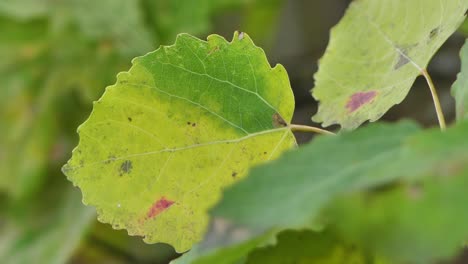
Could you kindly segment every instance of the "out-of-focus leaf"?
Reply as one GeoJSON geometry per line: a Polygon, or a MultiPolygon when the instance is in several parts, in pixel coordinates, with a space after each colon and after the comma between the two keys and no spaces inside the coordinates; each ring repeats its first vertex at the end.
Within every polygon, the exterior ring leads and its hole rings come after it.
{"type": "Polygon", "coordinates": [[[461,71],[458,76],[457,79],[452,88],[452,94],[456,101],[456,114],[457,120],[463,120],[468,118],[468,40],[463,47],[460,54],[461,58],[462,66],[461,71]]]}
{"type": "MultiPolygon", "coordinates": [[[[362,193],[341,199],[328,214],[334,225],[349,241],[353,241],[370,251],[387,257],[393,263],[433,263],[437,260],[449,259],[455,256],[461,249],[468,236],[468,212],[466,208],[468,197],[466,193],[468,186],[468,172],[465,159],[464,164],[460,162],[459,167],[448,168],[447,175],[437,174],[438,177],[427,177],[422,180],[413,182],[406,182],[395,188],[373,193],[362,193]],[[465,172],[457,172],[464,168],[465,172]]],[[[443,140],[439,135],[431,139],[443,140]]]]}
{"type": "Polygon", "coordinates": [[[194,263],[215,263],[223,259],[221,252],[230,252],[231,263],[244,257],[258,246],[274,239],[275,233],[268,229],[277,226],[282,228],[295,227],[311,228],[321,209],[332,199],[345,192],[374,185],[394,179],[397,172],[388,169],[392,163],[387,163],[390,158],[401,156],[401,146],[404,140],[420,129],[411,123],[404,123],[396,126],[377,124],[349,134],[344,134],[334,137],[319,137],[310,144],[285,154],[279,159],[268,164],[252,170],[249,177],[228,189],[221,202],[214,211],[214,215],[220,215],[228,227],[220,228],[216,218],[202,244],[180,259],[198,260],[194,263]],[[221,232],[225,230],[233,230],[244,235],[237,239],[231,239],[232,232],[221,232]]]}
{"type": "Polygon", "coordinates": [[[54,200],[55,207],[51,208],[51,204],[46,204],[47,200],[44,196],[39,200],[30,203],[21,214],[20,219],[15,219],[15,217],[7,218],[5,222],[0,222],[0,230],[2,234],[0,237],[0,257],[5,264],[32,263],[45,263],[58,264],[65,263],[74,251],[86,230],[88,225],[95,214],[91,208],[87,208],[80,203],[80,197],[79,192],[71,187],[66,187],[66,191],[61,195],[54,196],[53,199],[63,198],[63,201],[54,200]]]}
{"type": "Polygon", "coordinates": [[[274,37],[275,30],[277,30],[281,8],[286,1],[282,0],[255,0],[250,3],[246,8],[245,15],[245,19],[242,23],[242,30],[249,33],[252,38],[255,39],[258,44],[263,47],[267,46],[267,48],[273,44],[272,38],[274,37]]]}
{"type": "Polygon", "coordinates": [[[110,223],[117,229],[126,228],[131,235],[141,235],[149,243],[162,242],[171,243],[179,253],[185,251],[202,238],[208,221],[207,209],[218,201],[221,189],[244,177],[252,165],[275,158],[283,151],[296,145],[294,137],[287,124],[291,121],[294,105],[293,96],[285,69],[281,65],[271,68],[263,51],[254,45],[248,35],[235,33],[232,43],[217,35],[211,35],[206,43],[187,34],[180,35],[173,46],[163,47],[152,53],[134,60],[134,64],[129,72],[119,74],[117,84],[108,88],[102,98],[97,102],[89,119],[79,129],[81,141],[64,171],[71,181],[82,189],[84,202],[97,207],[100,221],[110,223]]]}
{"type": "Polygon", "coordinates": [[[346,133],[336,136],[319,137],[311,143],[296,150],[284,154],[281,158],[266,165],[252,169],[248,178],[227,189],[221,202],[214,210],[213,214],[227,219],[238,225],[245,226],[253,230],[265,230],[272,227],[297,227],[308,226],[327,202],[340,194],[377,185],[397,179],[401,176],[405,175],[408,170],[394,170],[397,166],[405,167],[410,160],[405,161],[404,148],[406,140],[420,129],[408,121],[397,125],[385,124],[378,124],[364,128],[353,133],[346,133]],[[274,204],[274,206],[265,206],[269,204],[274,204]],[[389,162],[390,159],[396,162],[389,162]]]}
{"type": "Polygon", "coordinates": [[[118,0],[102,0],[98,1],[90,0],[71,0],[65,8],[70,13],[70,17],[76,22],[81,32],[92,39],[105,39],[117,46],[120,51],[124,54],[134,56],[148,52],[154,48],[155,41],[149,30],[144,23],[144,17],[138,1],[118,0]]]}
{"type": "Polygon", "coordinates": [[[323,127],[338,123],[345,129],[354,129],[367,120],[376,121],[392,106],[399,103],[405,98],[417,76],[421,74],[434,54],[463,21],[468,7],[468,0],[441,1],[437,0],[414,1],[404,0],[361,0],[352,2],[341,22],[332,30],[330,42],[324,57],[320,60],[319,71],[315,76],[316,84],[312,92],[315,99],[320,101],[318,113],[313,117],[314,121],[323,123],[323,127]]]}
{"type": "MultiPolygon", "coordinates": [[[[254,237],[271,228],[295,228],[310,227],[311,222],[318,219],[320,211],[334,199],[345,194],[371,189],[404,179],[410,182],[431,174],[444,175],[448,178],[455,176],[468,165],[468,143],[465,138],[468,130],[468,123],[464,122],[444,133],[438,130],[420,131],[413,125],[405,123],[394,126],[379,124],[367,127],[355,132],[334,137],[325,137],[319,138],[310,144],[292,152],[287,153],[277,160],[253,169],[249,177],[228,189],[219,205],[215,209],[212,215],[222,218],[243,230],[246,235],[243,240],[254,237]]],[[[447,236],[447,245],[453,250],[459,235],[447,236]]],[[[437,241],[429,240],[426,245],[437,244],[437,241]]],[[[423,237],[430,239],[435,239],[436,234],[423,237]]],[[[213,251],[221,246],[215,245],[213,251]]],[[[339,217],[340,222],[346,219],[339,217]]]]}
{"type": "Polygon", "coordinates": [[[370,259],[367,254],[353,245],[344,243],[328,232],[317,233],[312,231],[285,231],[277,235],[277,244],[254,250],[249,256],[246,264],[283,264],[287,263],[302,264],[340,264],[344,263],[351,264],[364,264],[379,263],[384,264],[375,259],[370,259]]]}
{"type": "Polygon", "coordinates": [[[143,0],[149,12],[154,25],[157,28],[158,34],[161,38],[163,44],[173,41],[173,38],[180,33],[189,33],[195,35],[197,35],[208,32],[212,25],[212,17],[215,12],[228,7],[238,7],[258,0],[204,0],[194,1],[190,0],[168,1],[161,1],[143,0]]]}

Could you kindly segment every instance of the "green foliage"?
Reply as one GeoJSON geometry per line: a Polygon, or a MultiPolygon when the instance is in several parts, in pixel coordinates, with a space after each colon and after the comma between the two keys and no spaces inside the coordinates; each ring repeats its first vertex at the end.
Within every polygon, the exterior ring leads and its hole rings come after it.
{"type": "Polygon", "coordinates": [[[354,129],[367,120],[375,121],[381,118],[393,105],[398,104],[405,98],[417,76],[423,73],[432,56],[464,20],[468,4],[468,0],[453,1],[427,0],[423,1],[393,0],[378,1],[374,0],[360,0],[352,3],[342,20],[332,31],[329,45],[324,56],[320,61],[319,70],[315,77],[315,87],[312,91],[314,98],[320,101],[318,113],[312,119],[324,126],[339,124],[345,129],[354,129]]]}
{"type": "MultiPolygon", "coordinates": [[[[88,208],[82,205],[79,192],[68,185],[64,190],[57,190],[50,192],[46,196],[41,199],[24,206],[17,206],[11,211],[9,216],[2,219],[2,223],[0,223],[0,232],[3,234],[0,237],[0,257],[5,264],[29,263],[49,263],[53,264],[65,263],[80,242],[89,225],[91,219],[95,218],[95,214],[93,208],[88,208]],[[63,201],[54,201],[57,196],[62,198],[63,201]],[[53,209],[49,204],[54,204],[53,209]]],[[[62,186],[53,185],[49,187],[60,187],[62,186]]]]}
{"type": "Polygon", "coordinates": [[[467,41],[461,50],[460,57],[461,55],[462,68],[460,73],[458,76],[457,80],[452,87],[452,94],[456,101],[456,114],[457,120],[461,120],[468,119],[468,46],[467,41]]]}
{"type": "MultiPolygon", "coordinates": [[[[353,132],[343,132],[335,136],[321,136],[298,149],[292,131],[327,132],[319,129],[292,124],[294,99],[286,70],[280,65],[271,67],[263,50],[255,46],[247,34],[236,32],[231,43],[218,35],[209,35],[206,42],[196,38],[210,30],[219,12],[227,8],[243,8],[245,18],[243,30],[249,30],[261,43],[270,38],[282,1],[246,0],[165,1],[161,0],[79,0],[57,1],[5,0],[0,3],[0,77],[2,84],[0,95],[0,233],[0,257],[4,263],[65,263],[75,250],[94,219],[94,209],[83,206],[72,185],[65,185],[59,170],[76,139],[74,131],[104,87],[115,82],[115,72],[128,68],[130,59],[155,49],[156,44],[176,43],[134,59],[130,70],[119,74],[115,85],[109,86],[94,106],[91,116],[79,128],[80,143],[62,172],[82,191],[83,202],[96,208],[99,220],[142,237],[147,243],[166,242],[180,252],[191,250],[173,263],[221,264],[252,263],[437,263],[454,257],[468,237],[465,191],[468,187],[467,57],[468,46],[461,51],[462,69],[451,91],[456,101],[457,123],[443,132],[436,129],[425,130],[408,120],[395,124],[374,124],[353,132]]],[[[345,131],[354,129],[369,120],[376,121],[390,108],[404,99],[419,74],[431,80],[425,68],[433,55],[465,19],[468,1],[354,0],[343,18],[332,32],[330,42],[318,71],[313,96],[321,102],[314,120],[325,126],[339,124],[345,131]]],[[[135,241],[94,230],[90,241],[113,240],[109,246],[121,249],[135,241]]],[[[154,253],[148,244],[144,250],[154,253]]]]}
{"type": "Polygon", "coordinates": [[[95,105],[92,115],[79,129],[81,141],[72,158],[64,170],[70,180],[82,189],[85,203],[97,206],[100,221],[110,223],[116,228],[127,228],[130,234],[144,236],[147,243],[164,242],[172,244],[179,253],[191,248],[192,244],[201,239],[208,222],[206,211],[216,203],[220,194],[219,190],[244,177],[249,167],[261,162],[273,159],[286,149],[296,146],[294,136],[288,127],[293,111],[293,96],[285,70],[280,64],[271,70],[263,50],[254,46],[248,35],[236,33],[231,43],[216,35],[210,35],[206,43],[187,34],[180,35],[173,46],[161,48],[143,57],[135,59],[129,72],[119,74],[116,85],[107,88],[106,93],[95,105]]]}

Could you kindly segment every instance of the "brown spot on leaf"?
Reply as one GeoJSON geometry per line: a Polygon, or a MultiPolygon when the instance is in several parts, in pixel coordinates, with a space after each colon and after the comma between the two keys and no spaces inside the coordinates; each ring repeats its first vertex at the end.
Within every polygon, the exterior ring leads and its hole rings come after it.
{"type": "Polygon", "coordinates": [[[192,123],[192,127],[196,127],[197,124],[196,123],[192,123]]]}
{"type": "Polygon", "coordinates": [[[128,174],[132,172],[130,171],[134,168],[133,167],[132,161],[128,160],[127,160],[123,162],[120,167],[120,176],[123,176],[123,174],[128,174]]]}
{"type": "Polygon", "coordinates": [[[282,127],[286,127],[287,125],[286,121],[283,119],[279,113],[275,113],[274,115],[273,113],[272,120],[273,126],[276,128],[282,127]]]}
{"type": "Polygon", "coordinates": [[[133,121],[131,117],[128,117],[128,121],[131,122],[133,121]]]}
{"type": "Polygon", "coordinates": [[[366,92],[358,92],[352,95],[348,101],[346,105],[346,109],[347,108],[349,113],[351,113],[355,111],[365,104],[369,103],[371,101],[377,96],[377,92],[375,91],[370,91],[366,92]]]}
{"type": "Polygon", "coordinates": [[[235,172],[232,172],[231,176],[234,177],[236,177],[238,173],[234,171],[235,172]]]}
{"type": "Polygon", "coordinates": [[[174,201],[169,200],[167,199],[163,196],[152,205],[149,209],[147,213],[147,217],[150,218],[152,218],[158,215],[168,208],[174,204],[174,201]]]}
{"type": "Polygon", "coordinates": [[[187,122],[187,125],[191,125],[191,122],[187,122]]]}

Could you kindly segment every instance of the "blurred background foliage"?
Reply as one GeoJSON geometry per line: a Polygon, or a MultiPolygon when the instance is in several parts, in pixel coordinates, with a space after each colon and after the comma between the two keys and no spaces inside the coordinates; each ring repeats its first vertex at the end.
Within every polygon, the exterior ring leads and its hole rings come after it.
{"type": "MultiPolygon", "coordinates": [[[[186,32],[201,37],[215,32],[230,39],[234,30],[247,31],[257,44],[266,50],[272,64],[282,63],[289,72],[297,103],[294,123],[311,124],[310,117],[317,109],[309,93],[318,61],[326,47],[330,28],[337,23],[350,1],[346,0],[313,1],[301,0],[50,0],[1,0],[0,5],[0,258],[2,263],[165,263],[177,256],[168,245],[146,245],[138,238],[128,236],[125,231],[116,231],[96,221],[94,208],[82,206],[80,193],[65,178],[60,170],[78,141],[76,127],[84,121],[92,109],[92,102],[98,99],[105,87],[114,83],[116,74],[129,68],[133,58],[154,50],[160,45],[170,45],[178,33],[186,32]]],[[[468,31],[468,23],[447,42],[431,63],[429,70],[438,85],[446,114],[453,117],[453,102],[448,91],[459,69],[458,52],[468,31]]],[[[422,80],[416,84],[407,100],[390,111],[385,118],[391,120],[407,117],[413,118],[428,126],[437,124],[429,92],[422,80]]],[[[297,135],[300,142],[310,140],[310,135],[297,135]]]]}

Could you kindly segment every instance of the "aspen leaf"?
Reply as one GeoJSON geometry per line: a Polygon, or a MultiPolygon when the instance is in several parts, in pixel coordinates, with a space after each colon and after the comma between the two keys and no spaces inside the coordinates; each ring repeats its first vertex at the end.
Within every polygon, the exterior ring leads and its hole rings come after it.
{"type": "Polygon", "coordinates": [[[231,43],[217,35],[210,35],[206,42],[186,34],[178,35],[175,45],[161,48],[142,57],[136,58],[130,71],[119,74],[115,85],[108,87],[100,100],[96,102],[91,117],[79,128],[80,142],[72,158],[63,170],[70,180],[82,190],[84,203],[97,207],[99,221],[112,224],[115,229],[127,229],[130,235],[142,235],[147,243],[165,242],[173,245],[178,252],[185,251],[202,238],[209,220],[207,210],[219,200],[222,189],[244,177],[251,166],[273,159],[285,150],[295,146],[295,139],[288,125],[294,111],[294,101],[286,71],[281,65],[271,68],[262,49],[255,46],[250,38],[245,33],[236,33],[231,43]]]}
{"type": "Polygon", "coordinates": [[[312,119],[326,127],[335,124],[339,124],[345,129],[354,129],[367,120],[376,121],[394,105],[400,103],[406,96],[415,80],[423,71],[434,54],[447,39],[459,26],[464,20],[468,5],[468,0],[452,0],[448,1],[432,0],[417,1],[413,0],[361,0],[352,2],[347,12],[338,25],[332,30],[329,45],[319,64],[319,70],[315,76],[315,87],[312,91],[314,98],[320,102],[318,112],[312,119]]]}

